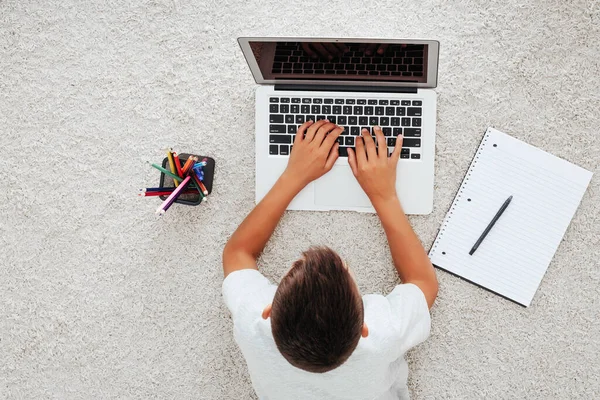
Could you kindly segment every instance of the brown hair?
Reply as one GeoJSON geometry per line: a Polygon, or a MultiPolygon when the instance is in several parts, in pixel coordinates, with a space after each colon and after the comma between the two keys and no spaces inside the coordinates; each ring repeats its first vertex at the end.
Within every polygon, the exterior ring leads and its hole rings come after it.
{"type": "Polygon", "coordinates": [[[361,336],[364,314],[362,298],[354,281],[338,254],[327,247],[313,247],[303,253],[303,257],[295,262],[290,270],[281,280],[273,300],[271,315],[271,328],[277,347],[286,360],[296,367],[311,372],[326,372],[336,368],[345,362],[356,347],[361,336]]]}

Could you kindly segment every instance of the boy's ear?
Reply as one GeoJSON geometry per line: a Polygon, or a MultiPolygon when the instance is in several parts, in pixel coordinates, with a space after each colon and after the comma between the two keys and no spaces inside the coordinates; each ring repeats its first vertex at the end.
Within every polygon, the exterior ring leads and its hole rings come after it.
{"type": "Polygon", "coordinates": [[[363,324],[361,332],[361,336],[364,338],[368,337],[369,333],[368,327],[365,322],[363,324]]]}
{"type": "MultiPolygon", "coordinates": [[[[262,318],[266,320],[267,319],[269,318],[271,314],[272,304],[273,303],[269,303],[264,309],[262,313],[262,318]]],[[[364,330],[364,327],[363,328],[364,330]]]]}

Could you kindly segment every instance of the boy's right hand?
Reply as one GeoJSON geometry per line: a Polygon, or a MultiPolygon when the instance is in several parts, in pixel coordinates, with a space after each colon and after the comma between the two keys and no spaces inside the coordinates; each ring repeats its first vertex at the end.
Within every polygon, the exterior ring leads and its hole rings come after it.
{"type": "Polygon", "coordinates": [[[402,136],[396,137],[396,144],[392,153],[389,157],[386,139],[380,127],[377,126],[373,128],[378,144],[379,151],[376,150],[375,143],[367,129],[362,130],[362,138],[356,137],[356,150],[348,149],[348,161],[354,175],[365,192],[373,204],[395,198],[397,196],[396,191],[396,169],[402,146],[402,136]]]}

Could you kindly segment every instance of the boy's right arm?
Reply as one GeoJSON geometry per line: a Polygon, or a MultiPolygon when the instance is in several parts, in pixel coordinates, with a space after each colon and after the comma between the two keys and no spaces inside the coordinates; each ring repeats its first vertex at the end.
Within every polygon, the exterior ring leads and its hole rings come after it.
{"type": "Polygon", "coordinates": [[[433,305],[438,292],[438,284],[434,269],[420,241],[414,232],[401,206],[395,189],[396,175],[396,169],[402,145],[402,138],[398,136],[392,156],[388,157],[386,139],[378,126],[374,128],[380,151],[376,150],[375,143],[366,129],[362,133],[363,140],[356,139],[356,150],[349,149],[349,156],[348,160],[354,174],[361,186],[370,199],[381,221],[386,234],[395,266],[403,283],[412,283],[419,287],[425,295],[429,308],[433,305]]]}

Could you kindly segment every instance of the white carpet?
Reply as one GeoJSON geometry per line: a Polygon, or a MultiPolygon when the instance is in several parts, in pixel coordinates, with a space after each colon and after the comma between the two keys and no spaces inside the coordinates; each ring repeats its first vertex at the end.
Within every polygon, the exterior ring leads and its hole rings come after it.
{"type": "MultiPolygon", "coordinates": [[[[245,364],[233,340],[231,319],[221,300],[221,250],[228,237],[254,205],[254,83],[235,40],[240,35],[263,35],[430,38],[441,40],[438,106],[435,208],[433,214],[410,219],[428,249],[486,127],[493,126],[595,172],[599,173],[600,79],[600,3],[590,0],[414,1],[340,1],[328,2],[148,0],[144,1],[0,0],[0,147],[4,179],[0,207],[0,398],[104,399],[109,398],[245,399],[254,397],[245,364]],[[157,200],[136,198],[137,188],[152,186],[158,176],[144,162],[161,160],[166,147],[212,155],[217,161],[216,188],[209,202],[203,207],[174,206],[162,220],[154,217],[157,200]]],[[[600,397],[600,232],[600,185],[596,175],[530,308],[525,309],[438,270],[441,292],[434,309],[431,339],[409,354],[411,373],[409,383],[414,399],[588,399],[600,397]]],[[[260,269],[275,282],[308,244],[326,244],[339,251],[354,269],[362,292],[388,292],[398,281],[377,216],[342,212],[320,213],[287,212],[261,260],[260,269]]]]}

